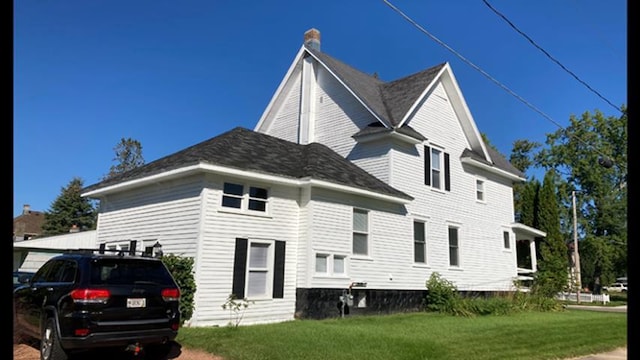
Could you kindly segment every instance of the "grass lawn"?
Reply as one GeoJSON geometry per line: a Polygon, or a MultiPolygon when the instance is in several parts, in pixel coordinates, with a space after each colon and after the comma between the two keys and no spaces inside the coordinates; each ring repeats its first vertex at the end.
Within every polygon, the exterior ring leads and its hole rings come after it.
{"type": "Polygon", "coordinates": [[[223,357],[228,360],[269,359],[344,360],[363,359],[369,360],[410,359],[475,359],[479,360],[518,359],[560,359],[610,350],[627,344],[627,314],[576,310],[566,310],[558,312],[527,312],[504,316],[489,315],[468,318],[432,313],[419,313],[353,317],[322,320],[298,320],[276,324],[229,327],[181,328],[177,340],[184,347],[203,350],[223,357]]]}

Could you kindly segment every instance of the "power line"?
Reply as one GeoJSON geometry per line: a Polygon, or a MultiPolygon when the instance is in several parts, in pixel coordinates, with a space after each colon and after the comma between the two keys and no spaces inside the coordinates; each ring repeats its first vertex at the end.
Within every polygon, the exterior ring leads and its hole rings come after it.
{"type": "MultiPolygon", "coordinates": [[[[554,120],[548,115],[496,79],[476,65],[474,64],[452,48],[433,35],[387,0],[383,0],[383,2],[423,33],[458,57],[467,64],[479,72],[511,95],[519,100],[527,106],[563,130],[567,131],[563,126],[554,120]]],[[[601,155],[605,159],[609,159],[609,157],[590,144],[578,137],[572,134],[569,135],[586,146],[593,149],[597,153],[601,155]]]]}
{"type": "Polygon", "coordinates": [[[533,45],[554,62],[578,81],[606,102],[617,110],[623,113],[622,109],[614,104],[595,90],[571,71],[565,67],[565,66],[552,56],[544,49],[540,46],[526,34],[515,26],[506,16],[501,13],[496,9],[486,0],[482,0],[486,6],[490,8],[493,12],[503,19],[506,22],[516,31],[524,37],[533,45]]]}

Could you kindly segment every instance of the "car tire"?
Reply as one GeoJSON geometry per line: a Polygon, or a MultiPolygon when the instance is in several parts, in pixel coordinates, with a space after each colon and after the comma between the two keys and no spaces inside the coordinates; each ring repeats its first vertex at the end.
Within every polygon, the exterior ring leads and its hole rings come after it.
{"type": "Polygon", "coordinates": [[[56,323],[54,318],[50,317],[46,321],[42,332],[40,344],[40,356],[41,360],[67,360],[68,358],[67,354],[61,346],[57,329],[56,323]]]}

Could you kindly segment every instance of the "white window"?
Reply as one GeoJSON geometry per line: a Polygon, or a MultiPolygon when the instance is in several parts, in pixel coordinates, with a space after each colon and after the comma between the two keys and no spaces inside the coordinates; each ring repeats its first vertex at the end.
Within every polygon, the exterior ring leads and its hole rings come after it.
{"type": "Polygon", "coordinates": [[[504,249],[510,249],[510,235],[509,231],[503,231],[503,243],[504,249]]]}
{"type": "Polygon", "coordinates": [[[426,263],[426,240],[425,223],[418,221],[414,221],[413,225],[414,241],[414,262],[419,263],[426,263]]]}
{"type": "Polygon", "coordinates": [[[480,179],[476,179],[476,199],[479,201],[485,201],[485,194],[484,185],[484,181],[480,179]]]}
{"type": "Polygon", "coordinates": [[[450,266],[458,267],[460,265],[459,258],[459,247],[458,228],[449,225],[448,231],[449,249],[449,260],[450,266]]]}
{"type": "Polygon", "coordinates": [[[352,250],[354,255],[368,255],[368,212],[364,210],[358,209],[353,209],[353,243],[352,250]]]}
{"type": "Polygon", "coordinates": [[[344,275],[346,272],[346,256],[342,255],[335,255],[323,253],[316,253],[315,258],[315,273],[319,275],[344,275]]]}
{"type": "Polygon", "coordinates": [[[223,207],[260,212],[267,212],[268,196],[268,189],[252,186],[246,186],[241,184],[237,184],[225,182],[223,188],[222,205],[223,207]]]}
{"type": "Polygon", "coordinates": [[[316,273],[319,273],[324,274],[328,273],[328,267],[327,267],[329,255],[327,254],[322,254],[318,253],[317,255],[316,253],[316,264],[315,269],[316,273]]]}
{"type": "Polygon", "coordinates": [[[442,152],[437,149],[431,148],[431,186],[438,189],[442,189],[442,181],[441,177],[442,177],[441,165],[442,161],[441,162],[442,152]]]}
{"type": "Polygon", "coordinates": [[[270,290],[271,270],[269,264],[274,263],[271,259],[271,243],[251,242],[250,245],[248,265],[247,297],[262,297],[267,296],[271,293],[270,290]]]}

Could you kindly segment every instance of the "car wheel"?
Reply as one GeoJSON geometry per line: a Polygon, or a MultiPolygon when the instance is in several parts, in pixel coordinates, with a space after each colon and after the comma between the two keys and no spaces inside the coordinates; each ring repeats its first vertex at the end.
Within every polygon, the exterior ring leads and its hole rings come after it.
{"type": "Polygon", "coordinates": [[[61,346],[59,339],[59,335],[57,331],[55,320],[52,318],[47,318],[43,332],[41,337],[40,346],[40,354],[41,360],[67,360],[68,358],[67,354],[61,346]]]}

